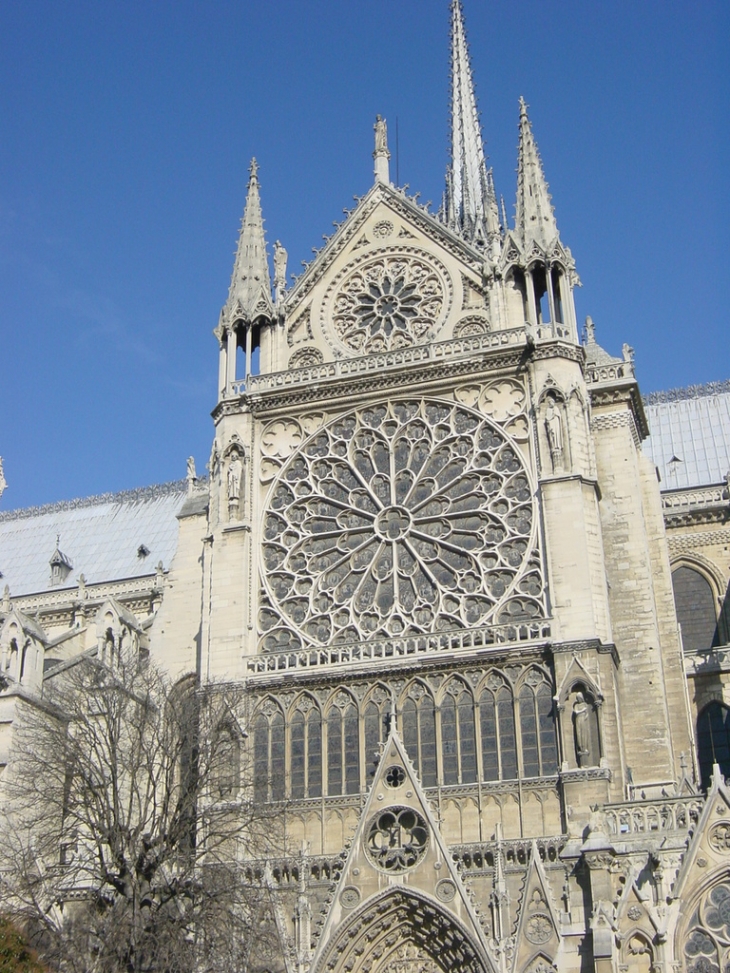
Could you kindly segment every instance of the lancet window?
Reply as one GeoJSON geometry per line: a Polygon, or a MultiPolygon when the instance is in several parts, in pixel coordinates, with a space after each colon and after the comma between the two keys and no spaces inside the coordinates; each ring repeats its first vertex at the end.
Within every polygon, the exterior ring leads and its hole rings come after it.
{"type": "Polygon", "coordinates": [[[477,753],[476,744],[474,703],[471,691],[459,681],[454,681],[444,696],[440,708],[441,734],[441,744],[443,764],[443,784],[474,783],[477,779],[477,753]]]}
{"type": "Polygon", "coordinates": [[[290,736],[291,755],[290,762],[290,792],[293,799],[313,798],[320,797],[322,793],[322,722],[319,708],[306,697],[299,705],[291,719],[290,736]]]}
{"type": "Polygon", "coordinates": [[[262,802],[284,800],[286,777],[285,770],[286,742],[285,723],[283,713],[274,703],[267,702],[255,720],[254,727],[254,795],[256,800],[262,802]]]}
{"type": "Polygon", "coordinates": [[[698,757],[702,787],[706,789],[711,781],[713,764],[717,762],[724,777],[730,777],[730,708],[717,701],[712,701],[701,712],[697,721],[697,735],[698,757]]]}
{"type": "Polygon", "coordinates": [[[329,795],[353,794],[360,792],[360,740],[358,711],[353,701],[348,702],[343,693],[341,698],[335,701],[327,717],[327,775],[329,795]]]}
{"type": "Polygon", "coordinates": [[[385,742],[389,731],[390,717],[390,696],[378,686],[365,706],[363,719],[364,723],[364,743],[365,747],[364,762],[367,784],[372,779],[378,764],[381,744],[385,742]]]}
{"type": "Polygon", "coordinates": [[[238,790],[240,782],[240,746],[239,737],[234,728],[225,724],[218,729],[214,759],[214,771],[213,778],[214,796],[221,799],[229,799],[234,797],[238,790]]]}
{"type": "Polygon", "coordinates": [[[435,708],[433,698],[425,687],[417,683],[411,690],[403,705],[402,714],[402,730],[403,740],[411,760],[416,768],[423,786],[428,787],[437,785],[437,769],[435,708]]]}
{"type": "Polygon", "coordinates": [[[480,721],[482,752],[482,776],[485,781],[515,779],[517,775],[517,753],[513,693],[510,688],[497,680],[497,685],[483,691],[480,698],[480,721]]]}
{"type": "Polygon", "coordinates": [[[520,722],[523,766],[522,773],[526,778],[553,774],[557,772],[557,750],[553,714],[553,703],[550,688],[537,670],[531,670],[528,674],[519,694],[520,722]]]}

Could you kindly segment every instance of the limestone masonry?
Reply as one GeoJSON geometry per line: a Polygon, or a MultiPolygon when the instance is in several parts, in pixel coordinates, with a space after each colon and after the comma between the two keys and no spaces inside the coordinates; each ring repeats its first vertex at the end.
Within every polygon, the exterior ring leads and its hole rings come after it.
{"type": "Polygon", "coordinates": [[[288,853],[255,865],[271,885],[281,944],[280,969],[295,973],[596,972],[715,973],[730,970],[730,697],[730,382],[640,397],[630,346],[618,357],[605,352],[590,318],[580,329],[575,314],[576,263],[561,239],[526,104],[520,103],[516,220],[508,225],[485,160],[460,1],[452,0],[452,151],[442,209],[435,215],[390,182],[386,121],[375,121],[374,184],[288,289],[285,249],[275,243],[271,283],[255,161],[229,291],[215,333],[220,359],[209,475],[138,491],[0,514],[0,566],[5,590],[0,607],[0,766],[11,760],[17,708],[42,704],[44,688],[81,655],[132,646],[158,660],[176,679],[245,685],[230,801],[247,788],[262,802],[283,802],[288,853]]]}

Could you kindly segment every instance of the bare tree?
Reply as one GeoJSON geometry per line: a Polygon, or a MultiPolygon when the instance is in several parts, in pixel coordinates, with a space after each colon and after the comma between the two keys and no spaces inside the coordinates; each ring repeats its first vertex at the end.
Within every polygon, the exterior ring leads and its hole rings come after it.
{"type": "Polygon", "coordinates": [[[12,760],[5,771],[0,826],[4,845],[0,874],[2,909],[23,925],[42,959],[53,968],[74,973],[151,973],[156,970],[177,973],[275,968],[276,926],[266,882],[246,883],[242,862],[281,853],[275,838],[284,832],[276,812],[254,802],[247,785],[245,732],[239,724],[240,690],[221,686],[202,693],[192,684],[173,686],[155,666],[136,655],[107,666],[92,658],[83,658],[46,683],[43,700],[24,703],[16,728],[12,760]]]}

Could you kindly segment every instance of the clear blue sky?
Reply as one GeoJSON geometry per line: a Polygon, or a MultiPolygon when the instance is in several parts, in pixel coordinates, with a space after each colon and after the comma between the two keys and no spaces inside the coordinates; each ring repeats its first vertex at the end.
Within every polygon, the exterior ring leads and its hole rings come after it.
{"type": "MultiPolygon", "coordinates": [[[[213,330],[227,293],[250,156],[258,157],[268,239],[284,242],[294,271],[372,180],[372,125],[376,112],[387,116],[392,142],[398,117],[400,181],[437,203],[441,196],[448,141],[448,0],[22,0],[0,4],[0,327],[3,369],[0,385],[0,451],[9,483],[0,510],[182,478],[189,453],[203,470],[210,448],[218,362],[213,330]]],[[[564,243],[571,247],[584,285],[577,298],[579,318],[592,314],[600,343],[616,354],[625,340],[634,346],[643,391],[730,377],[728,314],[730,285],[724,231],[730,225],[728,124],[730,5],[723,1],[673,2],[662,0],[463,0],[485,139],[497,186],[513,213],[519,95],[527,99],[564,243]]]]}

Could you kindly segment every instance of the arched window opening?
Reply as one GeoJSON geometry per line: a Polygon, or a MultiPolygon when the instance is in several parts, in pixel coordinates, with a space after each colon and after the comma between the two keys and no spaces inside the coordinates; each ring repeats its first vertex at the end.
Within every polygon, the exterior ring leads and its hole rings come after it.
{"type": "Polygon", "coordinates": [[[359,731],[357,710],[353,703],[342,710],[337,706],[333,706],[327,718],[327,737],[328,795],[357,794],[360,788],[359,731]]]}
{"type": "Polygon", "coordinates": [[[713,763],[717,763],[723,776],[730,777],[730,708],[718,701],[712,701],[701,712],[697,721],[697,736],[698,758],[700,770],[701,787],[706,790],[711,783],[713,763]]]}
{"type": "Polygon", "coordinates": [[[258,716],[254,725],[254,795],[256,800],[262,802],[283,800],[285,793],[285,725],[282,713],[277,710],[268,718],[263,712],[258,716]]]}
{"type": "Polygon", "coordinates": [[[213,783],[214,795],[220,799],[229,799],[235,796],[238,790],[240,782],[240,745],[238,736],[230,726],[224,726],[219,729],[216,744],[216,751],[213,758],[213,783]]]}
{"type": "Polygon", "coordinates": [[[672,573],[672,581],[677,617],[681,627],[683,647],[686,654],[694,654],[718,644],[717,618],[714,595],[711,585],[704,576],[692,568],[685,566],[679,566],[672,573]]]}
{"type": "Polygon", "coordinates": [[[517,754],[514,707],[512,691],[504,685],[498,692],[496,697],[497,707],[497,723],[499,739],[500,769],[500,778],[506,780],[516,779],[518,775],[517,754]]]}
{"type": "Polygon", "coordinates": [[[459,686],[445,695],[440,706],[443,771],[443,784],[473,783],[477,781],[476,743],[473,699],[469,691],[459,686]]]}
{"type": "Polygon", "coordinates": [[[550,313],[546,270],[544,265],[540,264],[536,264],[532,269],[532,276],[535,298],[535,303],[538,320],[537,324],[546,324],[550,322],[550,313]]]}
{"type": "Polygon", "coordinates": [[[432,697],[419,685],[404,702],[402,717],[403,739],[410,758],[418,773],[423,787],[437,786],[436,738],[435,731],[435,709],[432,697]]]}
{"type": "Polygon", "coordinates": [[[535,777],[557,773],[557,749],[551,692],[548,685],[537,671],[533,670],[529,673],[528,678],[519,693],[521,742],[522,746],[522,772],[524,777],[535,777]]]}
{"type": "Polygon", "coordinates": [[[291,764],[290,768],[291,798],[298,799],[320,797],[322,792],[322,730],[321,717],[318,709],[313,705],[307,714],[299,708],[292,718],[290,731],[291,747],[291,764]]]}
{"type": "Polygon", "coordinates": [[[528,306],[525,274],[520,268],[515,268],[511,271],[508,279],[511,287],[507,294],[511,297],[510,303],[513,305],[518,304],[521,309],[522,320],[527,320],[528,316],[528,306]]]}
{"type": "Polygon", "coordinates": [[[556,323],[564,323],[564,316],[562,296],[562,284],[564,279],[562,273],[558,267],[553,267],[551,271],[551,276],[555,313],[556,323]]]}
{"type": "Polygon", "coordinates": [[[486,689],[481,694],[479,706],[482,756],[482,778],[486,781],[495,781],[500,779],[499,754],[497,728],[496,705],[494,695],[490,690],[486,689]]]}
{"type": "Polygon", "coordinates": [[[366,706],[364,714],[365,764],[367,781],[369,782],[373,777],[379,761],[381,744],[385,742],[389,728],[389,715],[386,711],[386,704],[389,700],[379,704],[372,699],[366,706]]]}

